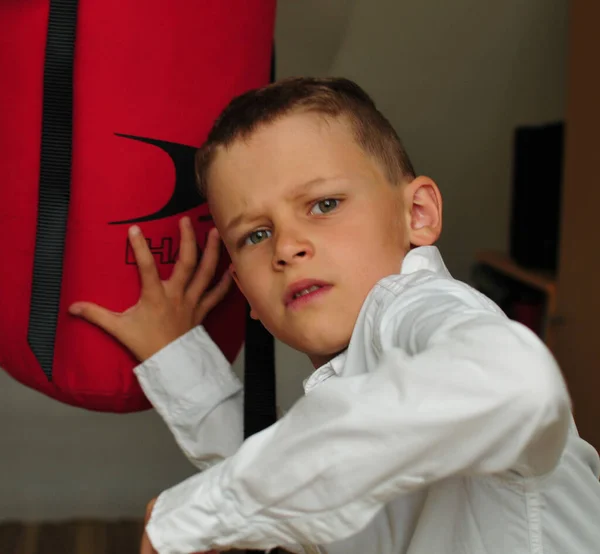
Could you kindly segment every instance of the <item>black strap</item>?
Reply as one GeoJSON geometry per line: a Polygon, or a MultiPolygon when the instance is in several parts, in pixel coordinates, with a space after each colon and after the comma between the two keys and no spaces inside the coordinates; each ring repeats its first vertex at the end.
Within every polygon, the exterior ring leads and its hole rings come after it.
{"type": "MultiPolygon", "coordinates": [[[[274,345],[274,339],[261,323],[250,318],[250,312],[248,308],[246,319],[246,324],[244,394],[244,434],[246,438],[272,425],[277,420],[276,407],[276,383],[274,345]]],[[[271,64],[271,82],[275,81],[275,49],[273,46],[271,64]]]]}
{"type": "MultiPolygon", "coordinates": [[[[253,320],[250,316],[250,310],[248,306],[246,317],[246,328],[244,380],[244,434],[246,438],[260,431],[273,424],[276,420],[276,385],[274,351],[274,342],[273,338],[259,321],[253,320]]],[[[270,79],[272,83],[275,79],[275,49],[273,45],[270,72],[270,79]]]]}
{"type": "Polygon", "coordinates": [[[248,437],[272,425],[276,420],[276,387],[274,353],[274,341],[272,336],[263,326],[260,322],[250,318],[248,309],[246,320],[246,324],[244,393],[244,436],[248,437]]]}
{"type": "MultiPolygon", "coordinates": [[[[248,308],[246,320],[245,362],[244,391],[244,436],[248,437],[272,425],[276,420],[276,385],[274,355],[274,341],[272,337],[260,322],[250,318],[248,308]]],[[[246,551],[247,554],[255,551],[246,551]]]]}
{"type": "Polygon", "coordinates": [[[52,368],[62,280],[65,237],[70,196],[72,149],[73,64],[78,1],[74,0],[51,0],[50,4],[45,57],[43,89],[43,107],[37,228],[28,331],[28,342],[48,380],[52,380],[52,368]]]}
{"type": "MultiPolygon", "coordinates": [[[[250,316],[250,311],[248,306],[246,317],[246,328],[244,380],[244,434],[246,438],[260,431],[273,424],[276,420],[276,386],[274,352],[274,341],[272,336],[259,321],[253,320],[250,316]]],[[[275,80],[275,48],[273,45],[270,72],[271,83],[275,80]]]]}

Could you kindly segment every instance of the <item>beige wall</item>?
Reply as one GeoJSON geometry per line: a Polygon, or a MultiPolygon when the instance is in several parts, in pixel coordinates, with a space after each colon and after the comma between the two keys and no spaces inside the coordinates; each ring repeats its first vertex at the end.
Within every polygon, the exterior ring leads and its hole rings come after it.
{"type": "MultiPolygon", "coordinates": [[[[307,74],[348,76],[357,80],[372,95],[400,133],[419,172],[428,174],[440,184],[445,200],[445,230],[440,245],[448,265],[458,278],[467,279],[473,254],[478,247],[506,247],[510,189],[511,133],[515,125],[557,119],[563,115],[566,26],[566,0],[507,0],[501,3],[469,0],[280,0],[277,34],[279,76],[307,74]]],[[[146,501],[165,487],[191,474],[191,467],[176,448],[167,430],[153,412],[123,416],[93,413],[61,405],[19,385],[0,372],[0,518],[48,519],[95,516],[115,517],[141,514],[146,501]]],[[[301,392],[301,381],[311,370],[303,356],[277,344],[278,392],[282,406],[286,409],[301,392]]]]}
{"type": "Polygon", "coordinates": [[[567,0],[507,0],[500,2],[473,0],[314,0],[299,2],[284,0],[280,2],[278,35],[280,76],[299,74],[341,75],[355,79],[370,93],[401,136],[418,171],[432,177],[441,188],[445,202],[445,228],[440,244],[452,273],[467,280],[474,251],[481,247],[505,248],[507,243],[512,130],[516,125],[550,120],[563,117],[567,0]]]}

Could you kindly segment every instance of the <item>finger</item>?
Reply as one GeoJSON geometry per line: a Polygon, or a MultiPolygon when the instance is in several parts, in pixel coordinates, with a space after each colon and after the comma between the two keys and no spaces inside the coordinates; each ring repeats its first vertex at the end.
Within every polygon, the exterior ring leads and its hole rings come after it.
{"type": "Polygon", "coordinates": [[[133,250],[141,281],[142,291],[142,295],[146,296],[154,294],[161,290],[161,282],[154,258],[142,233],[138,226],[132,226],[129,230],[129,240],[133,250]]]}
{"type": "Polygon", "coordinates": [[[208,235],[207,240],[200,264],[185,294],[191,302],[196,303],[204,292],[214,277],[220,253],[220,238],[216,228],[212,228],[208,235]]]}
{"type": "Polygon", "coordinates": [[[99,327],[116,338],[120,338],[121,323],[120,314],[111,311],[96,304],[88,302],[76,302],[69,307],[69,313],[82,318],[91,323],[99,327]]]}
{"type": "Polygon", "coordinates": [[[180,241],[179,258],[176,263],[171,277],[168,282],[170,286],[183,291],[190,279],[196,266],[197,260],[197,246],[195,233],[191,221],[187,216],[181,219],[179,224],[181,237],[180,241]]]}
{"type": "Polygon", "coordinates": [[[206,316],[216,305],[222,301],[231,287],[233,281],[233,277],[229,271],[226,271],[218,283],[207,293],[203,296],[195,312],[195,316],[194,321],[195,325],[200,324],[206,316]]]}

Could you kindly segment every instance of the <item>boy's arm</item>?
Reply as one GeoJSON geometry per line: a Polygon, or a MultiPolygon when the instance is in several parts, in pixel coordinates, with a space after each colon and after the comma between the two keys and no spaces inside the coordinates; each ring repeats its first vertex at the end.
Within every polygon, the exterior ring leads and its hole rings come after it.
{"type": "Polygon", "coordinates": [[[164,348],[134,369],[145,394],[171,430],[178,444],[189,460],[201,470],[234,453],[243,441],[243,403],[242,384],[232,371],[230,364],[202,326],[198,326],[164,348]]]}
{"type": "Polygon", "coordinates": [[[202,469],[235,451],[242,439],[241,385],[232,372],[229,364],[220,351],[200,325],[204,317],[226,294],[231,283],[231,277],[228,271],[213,288],[209,288],[217,267],[220,239],[214,229],[209,233],[201,261],[197,263],[197,246],[193,228],[188,217],[180,219],[181,237],[178,260],[169,279],[161,280],[152,254],[139,228],[130,227],[129,236],[138,267],[142,288],[137,304],[119,314],[89,302],[78,302],[70,306],[70,312],[99,326],[128,348],[142,364],[134,369],[146,394],[171,429],[183,450],[193,463],[202,469]]]}
{"type": "Polygon", "coordinates": [[[531,331],[499,315],[463,302],[455,290],[425,303],[404,296],[403,306],[391,306],[378,329],[383,349],[375,372],[344,378],[329,378],[297,403],[278,423],[245,441],[236,454],[160,495],[146,530],[159,554],[177,554],[212,548],[269,548],[284,543],[323,544],[343,539],[360,531],[389,500],[455,474],[508,474],[537,475],[551,470],[561,455],[570,419],[570,404],[565,384],[551,355],[531,331]]]}
{"type": "MultiPolygon", "coordinates": [[[[137,303],[121,313],[115,312],[91,302],[79,301],[69,306],[69,312],[98,326],[118,340],[142,363],[135,371],[147,395],[172,430],[179,444],[190,460],[200,468],[205,468],[235,451],[242,439],[241,385],[232,373],[229,365],[220,351],[200,326],[207,313],[223,299],[231,285],[231,276],[228,270],[214,287],[208,288],[214,277],[219,257],[220,239],[214,228],[209,234],[202,257],[198,265],[196,239],[189,217],[180,219],[181,238],[178,258],[169,280],[161,280],[152,254],[139,228],[135,225],[129,229],[129,238],[137,263],[141,284],[141,294],[137,303]]],[[[146,543],[141,550],[150,546],[146,543]]]]}

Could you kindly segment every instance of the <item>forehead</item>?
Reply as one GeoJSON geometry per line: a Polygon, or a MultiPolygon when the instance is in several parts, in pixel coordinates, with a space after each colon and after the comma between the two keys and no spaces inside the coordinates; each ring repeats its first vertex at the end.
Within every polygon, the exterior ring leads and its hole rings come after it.
{"type": "Polygon", "coordinates": [[[362,155],[362,151],[355,142],[351,127],[345,118],[333,118],[310,112],[292,113],[278,118],[274,121],[260,126],[246,138],[236,140],[226,148],[219,147],[211,168],[210,177],[217,180],[225,174],[229,179],[241,169],[264,172],[282,170],[287,172],[301,168],[307,170],[306,161],[333,163],[342,153],[347,157],[362,155]]]}
{"type": "Polygon", "coordinates": [[[353,175],[369,174],[377,170],[376,164],[356,142],[350,124],[343,118],[329,118],[313,113],[293,113],[261,126],[246,139],[234,141],[228,148],[219,147],[208,174],[210,206],[216,221],[227,217],[229,212],[236,212],[246,209],[262,199],[280,195],[300,184],[322,179],[329,179],[353,175]]]}

